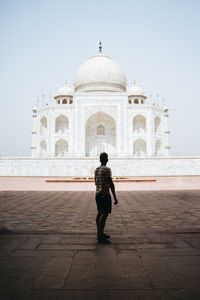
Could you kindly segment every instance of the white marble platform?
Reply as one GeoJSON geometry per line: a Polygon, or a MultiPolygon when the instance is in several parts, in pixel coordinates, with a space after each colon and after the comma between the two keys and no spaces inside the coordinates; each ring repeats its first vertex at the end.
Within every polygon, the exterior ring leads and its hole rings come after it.
{"type": "MultiPolygon", "coordinates": [[[[13,158],[15,157],[7,158],[0,157],[0,176],[93,176],[95,168],[100,164],[97,158],[79,158],[75,157],[61,158],[13,158]]],[[[113,158],[109,160],[108,165],[112,170],[112,174],[115,176],[157,176],[192,175],[200,175],[200,157],[163,157],[125,158],[113,158]]]]}

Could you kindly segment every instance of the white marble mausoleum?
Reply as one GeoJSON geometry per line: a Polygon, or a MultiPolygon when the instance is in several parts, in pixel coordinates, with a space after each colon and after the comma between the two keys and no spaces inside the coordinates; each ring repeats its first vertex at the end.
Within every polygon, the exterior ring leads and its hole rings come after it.
{"type": "Polygon", "coordinates": [[[32,157],[97,157],[102,152],[107,152],[110,157],[122,157],[126,158],[137,157],[164,157],[169,156],[169,149],[168,109],[157,105],[148,99],[144,93],[143,89],[135,84],[128,88],[126,76],[118,63],[114,62],[111,58],[103,54],[100,44],[98,53],[83,63],[77,71],[74,78],[73,87],[70,87],[66,84],[60,88],[54,98],[54,102],[47,101],[33,108],[32,157]]]}
{"type": "Polygon", "coordinates": [[[109,156],[108,166],[112,168],[113,176],[155,176],[200,175],[200,157],[170,157],[168,118],[168,110],[164,103],[160,104],[151,97],[146,95],[141,87],[137,86],[135,82],[131,86],[127,84],[126,76],[118,63],[114,62],[111,58],[103,54],[100,42],[98,53],[80,66],[75,75],[72,88],[66,84],[60,88],[54,98],[49,95],[48,100],[44,95],[33,109],[33,123],[32,134],[31,157],[10,157],[0,157],[0,176],[93,176],[95,168],[99,165],[99,152],[107,152],[109,156]]]}

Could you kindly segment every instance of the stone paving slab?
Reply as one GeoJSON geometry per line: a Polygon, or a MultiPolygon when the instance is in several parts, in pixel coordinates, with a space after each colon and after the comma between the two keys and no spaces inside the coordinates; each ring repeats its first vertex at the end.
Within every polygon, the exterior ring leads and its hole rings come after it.
{"type": "Polygon", "coordinates": [[[89,300],[98,299],[104,300],[119,299],[159,299],[178,299],[191,300],[200,299],[200,191],[136,191],[118,192],[119,206],[114,208],[108,219],[106,230],[111,236],[112,245],[100,245],[96,243],[96,236],[95,221],[96,209],[93,192],[89,191],[81,192],[22,192],[0,192],[0,287],[0,299],[4,300],[65,299],[89,300]]]}
{"type": "MultiPolygon", "coordinates": [[[[95,234],[95,221],[96,205],[94,199],[94,193],[89,191],[81,192],[20,192],[10,192],[0,192],[0,226],[14,230],[25,232],[48,232],[52,233],[64,232],[80,234],[87,233],[95,234]]],[[[123,237],[125,232],[127,236],[132,234],[133,231],[147,232],[172,231],[180,232],[189,230],[193,232],[200,229],[200,224],[199,220],[200,212],[200,207],[199,203],[200,195],[200,191],[151,191],[147,192],[135,191],[129,191],[125,192],[118,192],[119,206],[113,206],[113,212],[109,218],[107,225],[107,230],[114,230],[117,234],[121,232],[123,234],[116,237],[123,237]]]]}

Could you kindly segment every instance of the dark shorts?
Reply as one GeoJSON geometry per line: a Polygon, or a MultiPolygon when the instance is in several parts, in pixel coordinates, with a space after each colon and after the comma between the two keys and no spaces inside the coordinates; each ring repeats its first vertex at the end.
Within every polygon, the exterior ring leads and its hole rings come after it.
{"type": "Polygon", "coordinates": [[[98,212],[105,214],[107,214],[111,213],[112,207],[112,203],[110,194],[103,195],[103,194],[98,193],[97,195],[96,193],[96,198],[97,208],[98,212]]]}

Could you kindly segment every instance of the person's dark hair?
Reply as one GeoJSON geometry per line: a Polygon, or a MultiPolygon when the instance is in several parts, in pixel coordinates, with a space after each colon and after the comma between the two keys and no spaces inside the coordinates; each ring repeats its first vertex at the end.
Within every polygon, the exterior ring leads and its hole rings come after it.
{"type": "Polygon", "coordinates": [[[100,162],[102,163],[106,163],[108,160],[108,154],[104,152],[100,154],[100,162]]]}

